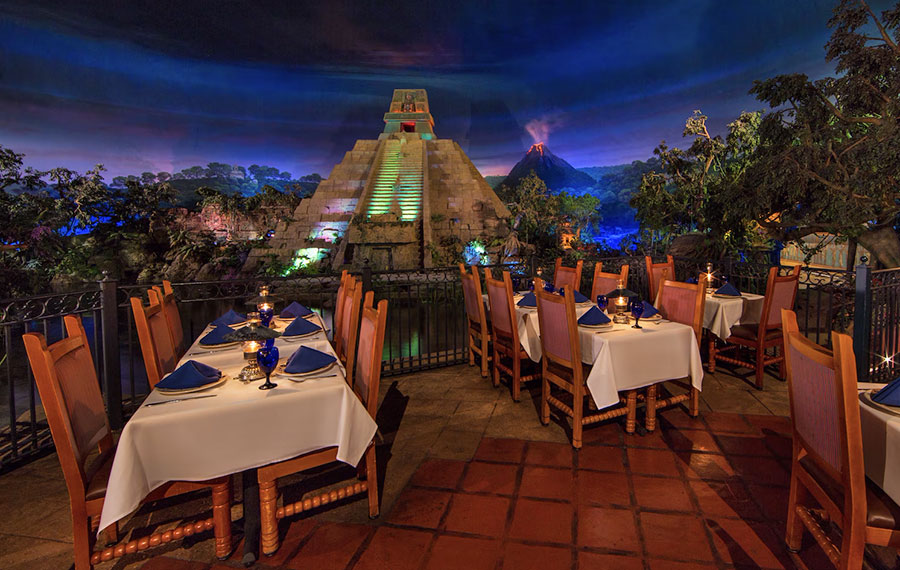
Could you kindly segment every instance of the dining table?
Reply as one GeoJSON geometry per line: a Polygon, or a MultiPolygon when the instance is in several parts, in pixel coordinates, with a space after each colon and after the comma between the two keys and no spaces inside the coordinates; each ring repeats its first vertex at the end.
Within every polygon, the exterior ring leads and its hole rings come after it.
{"type": "Polygon", "coordinates": [[[877,485],[896,503],[900,504],[900,407],[890,406],[874,402],[871,398],[872,391],[879,389],[884,385],[859,382],[860,423],[866,476],[877,485]]]}
{"type": "MultiPolygon", "coordinates": [[[[661,381],[690,377],[692,386],[701,391],[704,374],[697,340],[692,327],[657,317],[640,319],[640,329],[633,328],[633,322],[596,327],[578,326],[579,338],[583,363],[592,365],[586,381],[598,409],[619,403],[619,392],[646,387],[661,381]]],[[[540,328],[536,307],[521,307],[516,304],[516,319],[521,344],[531,360],[538,363],[541,359],[540,328]]],[[[580,317],[594,305],[590,302],[575,304],[576,317],[580,317]]],[[[522,298],[521,294],[514,296],[514,304],[522,298]]]]}
{"type": "Polygon", "coordinates": [[[752,324],[759,323],[765,296],[749,293],[743,293],[738,296],[731,296],[721,295],[708,291],[704,308],[703,327],[720,339],[724,339],[730,336],[732,327],[741,324],[752,324]]]}
{"type": "MultiPolygon", "coordinates": [[[[219,369],[227,379],[208,389],[185,395],[166,395],[154,389],[126,424],[118,441],[99,524],[100,530],[132,514],[151,491],[169,481],[200,481],[237,473],[244,473],[245,543],[258,545],[258,494],[255,477],[256,468],[324,448],[337,446],[337,460],[356,466],[376,433],[376,423],[345,381],[345,373],[339,361],[325,372],[301,377],[272,375],[278,387],[267,391],[258,389],[263,380],[246,382],[236,379],[245,362],[240,342],[228,346],[205,348],[198,342],[211,328],[207,327],[186,352],[177,365],[193,360],[219,369]]],[[[282,336],[274,340],[283,362],[303,345],[333,355],[334,351],[325,334],[325,328],[319,315],[311,317],[321,327],[321,331],[295,339],[282,336]]],[[[273,326],[280,331],[292,321],[276,319],[273,326]]],[[[245,562],[250,549],[251,559],[255,559],[255,549],[245,545],[245,562]]]]}

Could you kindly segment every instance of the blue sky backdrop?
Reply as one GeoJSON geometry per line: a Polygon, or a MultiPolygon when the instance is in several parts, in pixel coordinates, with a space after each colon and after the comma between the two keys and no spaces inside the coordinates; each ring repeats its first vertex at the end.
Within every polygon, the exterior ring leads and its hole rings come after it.
{"type": "MultiPolygon", "coordinates": [[[[529,129],[574,166],[611,165],[649,157],[660,140],[680,146],[684,120],[697,108],[709,115],[712,128],[718,132],[741,111],[763,108],[747,92],[753,80],[798,71],[817,78],[834,71],[823,55],[833,1],[817,0],[534,2],[283,2],[0,0],[0,144],[27,155],[26,163],[41,168],[61,166],[82,170],[102,162],[111,176],[163,170],[170,172],[215,161],[244,165],[265,164],[299,175],[318,172],[325,176],[357,139],[375,139],[394,88],[427,88],[438,137],[457,140],[484,175],[506,173],[533,141],[529,129]]],[[[871,3],[876,10],[888,8],[890,1],[871,3]]]]}

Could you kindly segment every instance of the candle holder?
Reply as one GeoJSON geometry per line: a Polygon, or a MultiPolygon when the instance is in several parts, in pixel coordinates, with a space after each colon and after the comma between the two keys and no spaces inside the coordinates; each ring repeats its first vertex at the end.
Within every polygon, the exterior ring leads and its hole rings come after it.
{"type": "Polygon", "coordinates": [[[237,377],[240,381],[248,382],[264,378],[264,371],[258,366],[258,353],[270,340],[273,344],[275,339],[282,334],[270,328],[258,326],[255,322],[225,335],[224,340],[233,342],[237,341],[242,343],[242,350],[246,365],[239,373],[237,377]]]}
{"type": "Polygon", "coordinates": [[[614,302],[615,314],[612,321],[617,324],[628,324],[629,320],[628,314],[629,308],[629,300],[638,296],[638,294],[625,288],[622,280],[619,279],[617,289],[607,293],[606,297],[614,302]]]}
{"type": "Polygon", "coordinates": [[[267,286],[260,287],[260,295],[248,301],[247,304],[255,307],[258,311],[260,324],[263,327],[269,327],[274,317],[274,311],[276,303],[281,298],[269,294],[269,290],[267,286]]]}

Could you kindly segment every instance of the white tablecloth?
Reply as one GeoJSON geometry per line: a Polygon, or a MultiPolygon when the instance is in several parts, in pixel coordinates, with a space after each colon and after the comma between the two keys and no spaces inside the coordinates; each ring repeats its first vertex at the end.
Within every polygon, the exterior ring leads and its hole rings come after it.
{"type": "MultiPolygon", "coordinates": [[[[202,353],[195,342],[181,361],[193,359],[218,368],[230,377],[222,386],[198,393],[183,396],[217,394],[213,397],[150,407],[145,404],[170,398],[153,391],[142,406],[127,423],[119,440],[101,516],[100,529],[132,513],[147,494],[168,481],[199,481],[243,471],[330,446],[338,446],[337,459],[356,466],[374,436],[377,426],[345,381],[342,370],[335,366],[336,377],[312,379],[298,384],[287,378],[273,378],[279,387],[266,391],[258,390],[261,381],[244,384],[234,378],[244,365],[240,345],[226,351],[202,353]]],[[[276,339],[282,362],[303,344],[334,354],[323,332],[306,341],[292,342],[276,339]]]]}
{"type": "Polygon", "coordinates": [[[865,469],[866,475],[896,502],[900,505],[900,417],[882,409],[876,408],[864,401],[860,401],[860,419],[863,443],[865,469]]]}
{"type": "Polygon", "coordinates": [[[707,295],[704,311],[703,326],[721,339],[727,338],[730,334],[731,328],[737,324],[759,323],[764,297],[756,294],[744,293],[741,297],[730,298],[718,297],[711,295],[707,295]]]}
{"type": "MultiPolygon", "coordinates": [[[[690,377],[693,386],[702,390],[703,369],[698,345],[692,329],[680,323],[664,322],[657,324],[654,320],[641,320],[643,329],[634,329],[629,325],[614,325],[610,328],[600,329],[579,328],[583,362],[593,365],[586,382],[598,407],[602,408],[619,403],[618,391],[645,387],[660,381],[690,377]]],[[[536,309],[517,308],[516,312],[520,341],[526,352],[533,361],[537,362],[541,360],[540,331],[536,309]]],[[[576,306],[576,316],[582,316],[592,305],[576,306]]]]}

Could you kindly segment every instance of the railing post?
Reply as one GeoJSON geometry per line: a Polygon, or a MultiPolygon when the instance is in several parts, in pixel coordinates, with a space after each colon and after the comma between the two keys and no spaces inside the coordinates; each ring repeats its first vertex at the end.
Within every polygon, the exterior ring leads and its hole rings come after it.
{"type": "Polygon", "coordinates": [[[871,325],[872,311],[871,270],[866,263],[869,259],[863,255],[860,265],[856,266],[855,287],[855,300],[853,338],[853,344],[857,365],[857,375],[859,382],[868,379],[870,360],[871,325]]]}
{"type": "Polygon", "coordinates": [[[117,281],[109,279],[108,275],[100,282],[101,294],[101,320],[103,363],[103,371],[101,382],[109,419],[112,429],[118,429],[122,427],[124,418],[123,412],[119,345],[118,338],[118,322],[117,281]]]}
{"type": "Polygon", "coordinates": [[[365,264],[362,269],[362,276],[363,292],[372,291],[372,271],[368,264],[365,264]]]}

